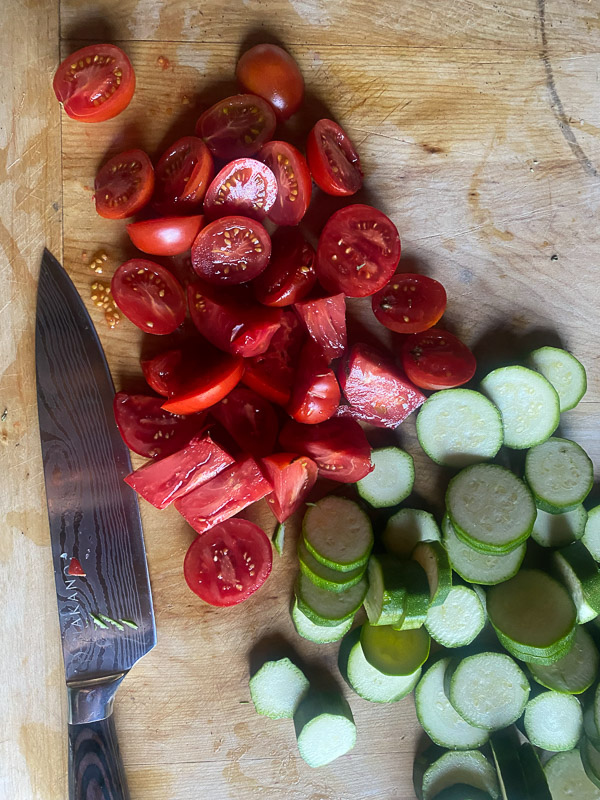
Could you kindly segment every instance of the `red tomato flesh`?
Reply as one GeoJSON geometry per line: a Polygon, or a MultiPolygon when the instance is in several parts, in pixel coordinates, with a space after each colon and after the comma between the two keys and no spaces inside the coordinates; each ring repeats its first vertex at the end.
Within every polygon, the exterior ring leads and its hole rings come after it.
{"type": "Polygon", "coordinates": [[[149,386],[156,392],[165,397],[172,396],[177,393],[181,379],[181,371],[183,356],[182,350],[174,349],[162,353],[151,359],[141,360],[141,365],[144,376],[149,386]]]}
{"type": "Polygon", "coordinates": [[[277,438],[279,427],[278,419],[274,409],[270,402],[250,389],[239,385],[210,410],[211,415],[220,422],[242,450],[256,458],[265,456],[273,452],[277,438]]]}
{"type": "Polygon", "coordinates": [[[165,508],[177,499],[213,478],[234,463],[234,459],[216,444],[207,434],[193,437],[182,449],[164,458],[150,462],[129,474],[124,480],[142,497],[158,509],[165,508]]]}
{"type": "Polygon", "coordinates": [[[123,219],[135,215],[149,203],[153,193],[155,180],[153,166],[148,156],[141,150],[130,150],[115,156],[103,165],[96,176],[94,184],[94,196],[97,214],[108,219],[123,219]]]}
{"type": "Polygon", "coordinates": [[[233,160],[220,171],[209,186],[204,202],[204,212],[212,219],[225,216],[240,215],[262,220],[272,207],[277,197],[278,188],[276,179],[270,168],[260,161],[249,158],[233,160]]]}
{"type": "Polygon", "coordinates": [[[396,273],[388,284],[372,296],[372,309],[379,322],[389,329],[399,333],[410,334],[424,331],[437,323],[445,311],[447,300],[446,292],[441,283],[424,275],[408,273],[396,273]]]}
{"type": "Polygon", "coordinates": [[[80,562],[77,558],[71,558],[67,571],[67,575],[72,576],[81,577],[85,577],[86,574],[80,562]]]}
{"type": "Polygon", "coordinates": [[[286,520],[302,506],[315,483],[318,476],[318,468],[315,462],[308,457],[287,453],[278,453],[263,459],[262,464],[263,470],[267,478],[273,487],[273,492],[267,496],[267,501],[280,524],[286,520]]]}
{"type": "Polygon", "coordinates": [[[169,455],[181,449],[201,428],[204,422],[205,414],[197,414],[190,416],[181,416],[162,409],[164,398],[118,392],[115,396],[113,405],[116,423],[121,436],[128,447],[140,455],[150,458],[169,455]]]}
{"type": "Polygon", "coordinates": [[[185,217],[167,217],[136,222],[127,224],[127,230],[133,245],[144,253],[161,256],[173,256],[183,253],[191,248],[192,244],[203,225],[205,218],[201,215],[185,217]]]}
{"type": "Polygon", "coordinates": [[[357,344],[352,347],[340,366],[339,375],[340,384],[345,395],[353,410],[355,417],[380,427],[395,428],[425,401],[425,396],[399,372],[390,359],[372,347],[362,344],[357,344]]]}
{"type": "Polygon", "coordinates": [[[352,297],[361,297],[373,294],[384,286],[391,278],[397,266],[401,250],[399,235],[395,226],[385,214],[367,205],[354,204],[341,209],[332,215],[322,231],[318,244],[316,268],[319,281],[330,292],[341,292],[352,297]]]}
{"type": "Polygon", "coordinates": [[[228,519],[271,492],[273,487],[263,476],[255,460],[249,457],[225,470],[211,480],[175,501],[175,507],[197,533],[202,534],[214,526],[228,519]]]}
{"type": "Polygon", "coordinates": [[[239,94],[219,101],[200,116],[196,126],[196,136],[201,137],[215,156],[226,161],[251,156],[260,150],[263,144],[271,139],[276,125],[275,115],[270,104],[260,97],[252,94],[239,94]]]}
{"type": "Polygon", "coordinates": [[[309,134],[307,141],[307,158],[310,171],[317,185],[328,194],[340,196],[347,196],[356,193],[362,184],[363,178],[359,157],[351,141],[343,129],[332,120],[322,119],[317,122],[309,134]]]}
{"type": "Polygon", "coordinates": [[[192,246],[191,256],[194,269],[199,276],[210,283],[221,284],[236,284],[249,281],[257,277],[267,266],[271,253],[271,240],[265,228],[257,221],[241,216],[227,216],[214,221],[201,230],[192,246]]]}
{"type": "Polygon", "coordinates": [[[333,296],[311,300],[306,300],[295,304],[294,307],[302,320],[311,338],[319,345],[328,361],[332,360],[342,355],[346,347],[347,339],[345,298],[344,294],[338,294],[333,296]]]}
{"type": "Polygon", "coordinates": [[[135,75],[130,60],[120,48],[111,44],[95,44],[83,48],[70,55],[61,63],[54,76],[53,87],[57,98],[63,105],[65,111],[69,117],[82,122],[100,122],[114,117],[127,107],[133,96],[135,88],[135,75]]]}
{"type": "Polygon", "coordinates": [[[304,94],[304,81],[296,61],[282,48],[272,44],[260,44],[245,52],[239,60],[236,69],[236,76],[242,88],[249,93],[257,95],[269,102],[274,109],[279,120],[286,120],[297,111],[302,103],[304,94]]]}
{"type": "Polygon", "coordinates": [[[335,413],[339,405],[340,397],[340,388],[335,375],[321,349],[315,342],[309,341],[303,348],[300,358],[290,401],[287,410],[291,417],[299,422],[307,424],[316,424],[331,418],[335,413]]]}
{"type": "Polygon", "coordinates": [[[307,425],[292,421],[287,422],[279,435],[279,442],[283,449],[309,456],[315,461],[319,469],[319,474],[332,480],[347,483],[356,482],[372,471],[373,467],[370,458],[371,448],[359,423],[350,418],[334,418],[315,425],[307,425]]]}
{"type": "Polygon", "coordinates": [[[184,575],[189,588],[208,604],[220,607],[235,605],[245,600],[261,587],[271,572],[272,564],[272,549],[269,539],[257,525],[243,519],[232,519],[215,526],[210,532],[196,538],[188,550],[184,563],[184,575]]]}
{"type": "Polygon", "coordinates": [[[402,348],[402,361],[404,369],[409,379],[420,388],[435,390],[457,387],[469,381],[474,375],[476,368],[476,359],[467,346],[453,334],[440,329],[431,329],[405,338],[402,348]]]}
{"type": "Polygon", "coordinates": [[[127,318],[144,332],[159,335],[164,335],[174,332],[185,319],[186,309],[185,297],[182,287],[171,273],[165,268],[151,261],[142,259],[131,259],[120,266],[114,274],[111,283],[111,290],[115,303],[127,318]]]}
{"type": "Polygon", "coordinates": [[[312,187],[311,177],[306,161],[300,152],[292,145],[282,141],[271,141],[262,147],[256,157],[262,161],[270,168],[274,175],[278,189],[276,199],[267,215],[276,224],[282,226],[290,226],[297,225],[305,214],[311,199],[312,187]]]}
{"type": "Polygon", "coordinates": [[[178,140],[163,153],[156,166],[156,188],[154,204],[164,212],[177,213],[189,213],[199,209],[207,189],[214,175],[214,166],[211,153],[203,141],[199,137],[187,136],[178,140]]]}
{"type": "Polygon", "coordinates": [[[316,274],[314,266],[315,251],[305,239],[299,229],[295,228],[279,228],[272,237],[272,252],[270,261],[265,270],[254,280],[252,285],[257,300],[265,305],[279,307],[293,304],[306,296],[316,283],[316,274]]]}
{"type": "Polygon", "coordinates": [[[163,404],[162,408],[175,414],[187,415],[206,409],[218,402],[224,397],[239,383],[245,368],[242,357],[223,354],[214,355],[209,354],[201,369],[195,374],[190,375],[182,384],[176,395],[163,404]]]}

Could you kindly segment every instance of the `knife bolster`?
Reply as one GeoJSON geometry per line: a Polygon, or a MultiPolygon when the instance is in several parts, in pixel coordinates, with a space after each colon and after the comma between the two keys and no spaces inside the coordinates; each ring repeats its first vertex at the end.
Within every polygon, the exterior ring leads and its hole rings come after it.
{"type": "Polygon", "coordinates": [[[96,722],[108,718],[112,713],[115,694],[126,673],[120,673],[115,675],[104,676],[100,678],[79,682],[71,682],[67,684],[69,723],[75,725],[96,722]]]}

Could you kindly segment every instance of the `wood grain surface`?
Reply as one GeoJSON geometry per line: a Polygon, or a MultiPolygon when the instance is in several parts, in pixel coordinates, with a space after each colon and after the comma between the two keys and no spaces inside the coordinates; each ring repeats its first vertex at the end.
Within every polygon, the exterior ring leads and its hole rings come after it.
{"type": "MultiPolygon", "coordinates": [[[[130,251],[123,223],[106,221],[94,214],[91,189],[96,170],[106,157],[135,144],[155,156],[181,133],[188,133],[204,105],[234,90],[233,71],[240,49],[261,39],[281,41],[299,61],[307,82],[306,110],[283,132],[301,145],[312,122],[329,115],[345,126],[360,151],[367,179],[358,199],[379,206],[397,223],[403,241],[402,269],[423,272],[442,280],[450,296],[446,324],[475,349],[482,369],[517,358],[534,345],[562,343],[579,357],[588,368],[589,390],[580,406],[563,417],[563,432],[578,439],[600,466],[600,369],[596,320],[600,304],[598,213],[600,205],[600,104],[598,100],[600,21],[597,5],[583,0],[522,1],[414,0],[370,4],[357,0],[243,0],[237,3],[142,0],[63,0],[60,9],[61,55],[91,39],[112,39],[128,50],[139,84],[131,107],[116,119],[96,126],[78,125],[59,113],[48,86],[59,55],[58,5],[40,0],[10,0],[2,87],[9,89],[0,112],[0,166],[8,191],[1,192],[2,301],[0,410],[9,409],[1,428],[8,473],[1,490],[3,521],[0,549],[3,636],[0,708],[6,709],[7,740],[1,742],[0,795],[20,800],[58,800],[66,796],[66,735],[60,653],[41,478],[33,381],[33,313],[39,253],[45,242],[59,255],[92,311],[118,387],[140,386],[139,349],[157,347],[126,322],[111,332],[89,299],[92,280],[107,279],[130,251]],[[88,264],[100,249],[108,254],[104,276],[93,275],[88,264]]],[[[294,651],[311,676],[343,685],[336,667],[337,645],[317,647],[295,636],[287,608],[294,574],[294,528],[265,588],[239,608],[220,610],[202,605],[183,584],[180,564],[194,534],[172,510],[158,512],[144,503],[142,511],[158,626],[159,645],[132,670],[119,691],[115,714],[132,800],[181,800],[199,796],[275,800],[410,800],[412,755],[419,736],[412,698],[390,707],[374,706],[347,692],[358,727],[358,745],[347,758],[313,771],[297,755],[292,723],[259,718],[249,703],[248,670],[265,658],[294,651]]],[[[419,452],[411,419],[399,429],[398,438],[416,456],[416,499],[438,511],[447,475],[419,452]]],[[[352,328],[367,337],[383,335],[368,313],[368,301],[350,301],[352,328]]],[[[315,193],[306,226],[315,236],[339,201],[315,193]]],[[[268,518],[263,507],[253,512],[265,525],[268,518]]]]}

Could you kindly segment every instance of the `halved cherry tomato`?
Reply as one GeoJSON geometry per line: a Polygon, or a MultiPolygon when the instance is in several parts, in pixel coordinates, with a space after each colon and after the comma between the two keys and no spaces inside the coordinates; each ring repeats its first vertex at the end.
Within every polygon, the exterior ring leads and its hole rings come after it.
{"type": "Polygon", "coordinates": [[[394,224],[385,214],[367,205],[355,204],[343,208],[332,215],[322,231],[318,244],[316,268],[319,281],[330,292],[341,292],[352,297],[361,297],[373,294],[385,285],[393,275],[399,260],[401,248],[398,232],[394,224]]]}
{"type": "Polygon", "coordinates": [[[142,360],[141,365],[144,376],[149,386],[157,393],[165,397],[172,396],[177,393],[180,384],[183,355],[182,351],[178,349],[172,349],[164,352],[150,359],[142,360]]]}
{"type": "Polygon", "coordinates": [[[196,125],[196,135],[201,137],[215,156],[227,161],[232,159],[251,156],[259,150],[263,144],[272,138],[276,124],[275,114],[270,104],[260,97],[250,94],[240,94],[223,99],[204,112],[200,117],[196,125]]]}
{"type": "Polygon", "coordinates": [[[307,424],[316,424],[331,418],[335,413],[339,405],[341,393],[336,377],[320,347],[310,339],[304,346],[301,353],[290,402],[287,409],[291,417],[299,422],[307,424]]]}
{"type": "Polygon", "coordinates": [[[351,406],[355,417],[380,427],[395,428],[426,400],[425,396],[399,372],[390,359],[376,349],[364,344],[354,344],[341,364],[338,375],[343,392],[351,406]]]}
{"type": "Polygon", "coordinates": [[[187,287],[188,302],[192,320],[202,335],[217,347],[226,352],[246,357],[251,357],[264,353],[268,348],[271,340],[281,324],[281,311],[277,309],[269,309],[254,302],[251,295],[239,287],[238,291],[196,282],[187,287]]]}
{"type": "Polygon", "coordinates": [[[156,182],[155,205],[163,211],[173,213],[192,212],[198,209],[214,174],[214,166],[212,156],[206,144],[199,137],[187,136],[178,140],[163,153],[156,166],[156,182]]]}
{"type": "Polygon", "coordinates": [[[204,217],[200,215],[185,217],[168,217],[146,220],[127,224],[127,230],[133,245],[144,253],[161,256],[174,256],[189,250],[204,222],[204,217]]]}
{"type": "Polygon", "coordinates": [[[346,347],[347,335],[345,311],[346,311],[344,294],[338,294],[333,296],[311,300],[306,300],[295,304],[294,307],[302,320],[311,338],[319,345],[328,362],[342,355],[346,347]]]}
{"type": "Polygon", "coordinates": [[[273,407],[270,402],[250,389],[239,385],[211,409],[211,414],[228,432],[239,446],[247,453],[257,458],[265,456],[273,452],[277,438],[279,427],[277,416],[273,407]]]}
{"type": "Polygon", "coordinates": [[[260,96],[272,105],[279,120],[286,120],[297,111],[302,103],[304,95],[304,80],[296,62],[283,48],[270,44],[260,44],[245,52],[239,60],[236,69],[236,76],[241,86],[246,92],[260,96]]]}
{"type": "Polygon", "coordinates": [[[231,162],[220,171],[209,186],[204,203],[204,211],[210,218],[214,218],[237,214],[262,220],[276,201],[278,189],[277,182],[271,169],[260,161],[248,158],[241,158],[231,162]]]}
{"type": "Polygon", "coordinates": [[[318,186],[329,195],[346,196],[356,193],[362,184],[363,176],[359,157],[351,141],[343,129],[330,119],[321,119],[315,125],[309,134],[306,147],[308,164],[313,178],[318,186]]]}
{"type": "Polygon", "coordinates": [[[206,414],[195,414],[191,416],[183,416],[166,411],[161,407],[165,398],[119,392],[115,396],[113,405],[116,423],[125,444],[132,450],[140,455],[151,458],[169,455],[181,449],[202,427],[206,414]]]}
{"type": "Polygon", "coordinates": [[[195,436],[181,449],[170,455],[148,463],[126,476],[124,480],[139,494],[156,508],[163,509],[180,497],[207,482],[234,463],[234,459],[214,442],[208,434],[195,436]]]}
{"type": "Polygon", "coordinates": [[[262,460],[263,471],[273,487],[273,491],[266,499],[278,521],[282,523],[302,506],[315,483],[318,475],[318,468],[315,462],[307,457],[289,453],[278,453],[267,457],[262,460]]]}
{"type": "Polygon", "coordinates": [[[266,268],[271,254],[271,240],[266,230],[259,222],[243,216],[228,216],[216,220],[201,230],[192,246],[192,264],[197,274],[202,278],[212,283],[225,283],[234,284],[246,282],[256,277],[266,268]]]}
{"type": "Polygon", "coordinates": [[[239,382],[244,370],[244,365],[242,357],[219,353],[214,355],[209,353],[208,357],[196,374],[190,375],[183,383],[176,395],[163,404],[162,408],[176,414],[191,414],[210,407],[227,395],[239,382]]]}
{"type": "Polygon", "coordinates": [[[350,418],[333,418],[316,425],[305,425],[292,420],[285,424],[279,436],[279,442],[283,449],[309,456],[316,462],[321,476],[337,481],[347,483],[356,482],[372,471],[373,467],[370,458],[371,448],[359,423],[350,418]]]}
{"type": "Polygon", "coordinates": [[[182,287],[171,273],[160,265],[146,259],[131,259],[120,266],[114,274],[111,283],[111,290],[115,303],[127,318],[144,332],[159,335],[169,334],[176,330],[185,318],[186,308],[185,297],[182,287]]]}
{"type": "Polygon", "coordinates": [[[447,300],[446,292],[441,283],[424,275],[408,273],[397,273],[392,277],[391,281],[372,297],[372,309],[379,322],[389,329],[400,333],[409,334],[424,331],[437,323],[445,311],[447,300]]]}
{"type": "Polygon", "coordinates": [[[196,538],[188,550],[184,563],[184,575],[189,588],[205,602],[213,606],[222,607],[232,606],[241,603],[261,587],[271,572],[272,564],[272,548],[268,536],[256,525],[244,519],[231,519],[216,526],[207,534],[196,538]]]}
{"type": "Polygon", "coordinates": [[[53,86],[57,99],[63,104],[66,114],[73,119],[84,122],[100,122],[114,117],[127,107],[133,96],[135,88],[135,75],[130,60],[120,48],[111,44],[95,44],[83,48],[68,56],[59,66],[54,77],[53,86]]]}
{"type": "Polygon", "coordinates": [[[292,387],[298,359],[303,342],[306,337],[303,327],[295,313],[284,309],[281,318],[281,325],[271,340],[269,347],[265,353],[245,360],[245,370],[243,378],[244,383],[262,396],[281,406],[286,406],[290,400],[292,387]]]}
{"type": "Polygon", "coordinates": [[[269,218],[276,224],[282,226],[290,226],[297,225],[303,217],[309,205],[312,191],[312,185],[310,173],[305,159],[299,151],[289,143],[281,141],[271,141],[264,145],[258,153],[257,158],[264,162],[271,170],[275,176],[278,188],[276,201],[268,213],[269,218]]]}
{"type": "Polygon", "coordinates": [[[279,228],[272,237],[272,250],[270,262],[264,271],[252,283],[256,299],[265,305],[279,307],[292,304],[300,300],[308,294],[316,282],[316,274],[314,266],[315,252],[311,245],[306,241],[298,228],[279,228]]]}
{"type": "Polygon", "coordinates": [[[434,390],[457,387],[469,381],[474,375],[476,368],[476,359],[467,346],[453,334],[440,329],[430,329],[407,337],[402,345],[402,363],[407,376],[413,383],[422,388],[434,390]]]}
{"type": "Polygon", "coordinates": [[[272,491],[272,486],[263,476],[256,461],[250,456],[223,471],[211,480],[175,501],[175,507],[182,515],[197,533],[203,534],[211,528],[238,513],[248,506],[264,497],[272,491]]]}
{"type": "Polygon", "coordinates": [[[115,156],[103,165],[96,176],[94,184],[94,196],[97,214],[108,219],[122,219],[133,216],[149,203],[154,189],[154,171],[149,157],[142,150],[130,150],[115,156]]]}

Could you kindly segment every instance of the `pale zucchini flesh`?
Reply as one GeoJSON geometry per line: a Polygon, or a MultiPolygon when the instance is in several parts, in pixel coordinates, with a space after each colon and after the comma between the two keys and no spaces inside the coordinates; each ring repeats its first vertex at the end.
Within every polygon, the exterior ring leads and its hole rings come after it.
{"type": "Polygon", "coordinates": [[[303,535],[306,546],[315,559],[326,566],[343,571],[349,571],[366,564],[373,544],[373,533],[369,518],[357,503],[342,497],[328,496],[308,508],[303,520],[303,535]]]}
{"type": "Polygon", "coordinates": [[[477,750],[469,750],[465,751],[450,751],[440,756],[424,773],[422,788],[422,800],[431,800],[444,789],[456,783],[465,783],[488,793],[494,800],[498,800],[500,796],[496,772],[494,768],[481,752],[477,750]]]}
{"type": "Polygon", "coordinates": [[[584,769],[579,749],[576,748],[568,752],[556,753],[545,765],[544,770],[552,796],[552,800],[600,800],[600,789],[590,781],[584,769]]]}
{"type": "Polygon", "coordinates": [[[585,545],[596,561],[600,562],[600,506],[597,506],[589,511],[586,523],[584,534],[582,540],[585,545]]]}
{"type": "Polygon", "coordinates": [[[441,605],[431,606],[428,611],[425,626],[432,638],[443,646],[451,648],[465,646],[471,643],[483,629],[486,619],[485,610],[476,592],[468,587],[460,585],[451,588],[449,594],[441,605]]]}
{"type": "Polygon", "coordinates": [[[413,489],[415,474],[413,458],[410,454],[396,447],[375,448],[371,452],[371,461],[374,467],[370,473],[356,483],[359,495],[371,505],[376,508],[384,508],[399,504],[409,496],[413,489]]]}
{"type": "Polygon", "coordinates": [[[295,599],[291,614],[294,625],[297,632],[302,638],[317,644],[325,644],[339,641],[345,635],[350,631],[353,621],[352,617],[334,626],[329,625],[325,626],[317,624],[310,619],[302,612],[298,606],[297,600],[295,599]]]}
{"type": "Polygon", "coordinates": [[[420,542],[413,550],[412,557],[424,570],[429,584],[430,606],[439,606],[444,602],[448,595],[452,586],[452,573],[446,550],[440,542],[420,542]]]}
{"type": "Polygon", "coordinates": [[[577,610],[577,621],[581,624],[586,623],[597,617],[600,610],[600,572],[597,564],[583,543],[576,542],[553,553],[554,566],[561,580],[567,588],[569,592],[577,610]]]}
{"type": "Polygon", "coordinates": [[[298,747],[301,756],[309,766],[316,768],[327,764],[347,753],[356,744],[356,728],[351,710],[343,696],[330,692],[309,692],[294,715],[294,722],[298,747]]]}
{"type": "Polygon", "coordinates": [[[429,654],[430,646],[430,636],[423,628],[401,631],[396,630],[390,626],[374,626],[364,623],[361,630],[360,640],[365,657],[370,664],[384,674],[395,676],[404,676],[412,674],[425,663],[429,654]]]}
{"type": "Polygon", "coordinates": [[[415,546],[421,541],[439,541],[441,537],[439,528],[434,517],[431,513],[419,509],[403,508],[389,518],[382,536],[383,544],[387,551],[401,558],[409,558],[415,546]]]}
{"type": "Polygon", "coordinates": [[[298,558],[301,571],[314,583],[322,588],[331,591],[343,591],[359,583],[365,572],[366,567],[362,566],[350,571],[341,571],[332,569],[322,564],[315,559],[307,548],[301,536],[298,543],[298,558]]]}
{"type": "Polygon", "coordinates": [[[563,513],[576,507],[584,501],[593,486],[593,464],[583,449],[573,441],[557,437],[553,437],[528,451],[525,462],[525,476],[538,507],[550,513],[563,513]]]}
{"type": "Polygon", "coordinates": [[[364,601],[364,605],[370,625],[389,625],[401,623],[406,611],[406,597],[407,593],[406,584],[402,579],[401,566],[400,560],[389,554],[373,555],[369,558],[368,569],[368,589],[364,601]]]}
{"type": "Polygon", "coordinates": [[[376,703],[388,703],[397,702],[402,699],[414,689],[421,675],[421,667],[411,674],[406,676],[389,676],[379,671],[368,662],[364,655],[360,641],[356,641],[349,654],[346,670],[347,679],[350,685],[357,694],[364,699],[376,703]]]}
{"type": "Polygon", "coordinates": [[[562,547],[581,539],[584,534],[587,518],[587,513],[583,505],[579,505],[567,512],[559,514],[551,514],[538,508],[531,536],[540,546],[553,548],[562,547]]]}
{"type": "Polygon", "coordinates": [[[457,535],[447,514],[442,523],[443,541],[447,551],[452,569],[467,581],[485,585],[494,585],[507,580],[516,575],[523,561],[526,550],[526,545],[522,544],[505,555],[496,555],[479,552],[464,542],[457,535]]]}
{"type": "Polygon", "coordinates": [[[364,576],[358,584],[340,592],[332,592],[315,585],[302,572],[298,577],[295,590],[298,606],[309,619],[320,625],[337,625],[352,617],[361,606],[367,591],[368,583],[364,576]]]}
{"type": "Polygon", "coordinates": [[[527,703],[524,714],[524,726],[526,734],[531,744],[552,752],[571,750],[576,746],[582,732],[582,721],[583,716],[581,706],[577,698],[572,695],[551,691],[546,691],[538,695],[527,703]]]}
{"type": "Polygon", "coordinates": [[[309,688],[309,683],[302,671],[286,657],[275,661],[266,662],[252,677],[249,682],[250,693],[257,713],[274,719],[287,718],[292,718],[300,703],[307,693],[309,688]]]}
{"type": "Polygon", "coordinates": [[[534,351],[530,354],[528,360],[529,366],[543,375],[554,387],[559,397],[559,405],[561,413],[575,407],[585,394],[587,387],[587,378],[585,369],[579,360],[565,350],[549,346],[545,346],[534,351]]]}
{"type": "Polygon", "coordinates": [[[566,655],[549,666],[543,666],[536,664],[529,664],[529,669],[534,679],[543,686],[554,691],[572,694],[579,694],[587,690],[593,683],[600,667],[600,656],[592,638],[584,627],[579,625],[576,630],[573,643],[566,655]]]}

